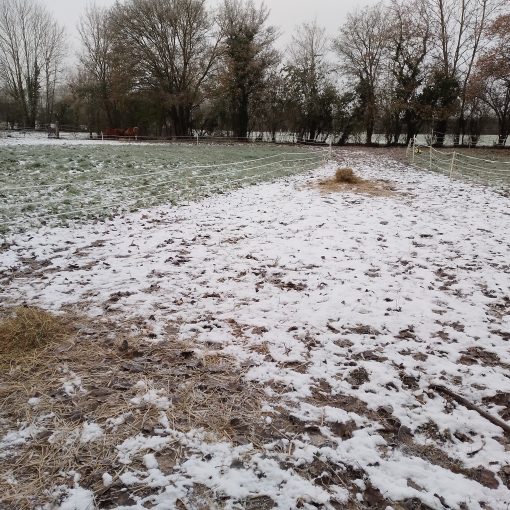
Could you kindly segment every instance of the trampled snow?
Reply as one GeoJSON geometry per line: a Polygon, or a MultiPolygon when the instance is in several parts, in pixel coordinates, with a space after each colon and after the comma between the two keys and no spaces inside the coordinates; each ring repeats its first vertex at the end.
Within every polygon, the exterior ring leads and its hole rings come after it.
{"type": "MultiPolygon", "coordinates": [[[[143,485],[161,489],[158,497],[136,499],[132,508],[142,508],[149,500],[155,509],[174,508],[196,482],[214,491],[227,509],[250,495],[269,496],[279,508],[340,508],[350,495],[345,487],[305,477],[298,469],[319,459],[322,463],[359,471],[359,500],[369,483],[391,502],[418,499],[431,508],[506,508],[510,503],[510,492],[501,473],[509,466],[508,441],[501,429],[475,412],[449,401],[429,388],[433,384],[443,385],[497,416],[500,407],[482,402],[498,393],[510,393],[509,365],[510,221],[509,199],[493,190],[421,171],[375,155],[344,153],[344,162],[365,178],[390,180],[397,192],[391,196],[321,192],[312,184],[334,172],[334,165],[269,184],[261,184],[175,208],[159,207],[109,221],[68,229],[44,229],[14,236],[10,247],[0,254],[0,266],[6,266],[0,297],[7,304],[29,303],[57,311],[66,306],[77,306],[93,317],[153,317],[151,342],[163,340],[168,324],[178,325],[177,339],[215,348],[237,360],[239,369],[248,367],[244,378],[265,388],[268,400],[263,410],[269,422],[281,412],[270,404],[278,395],[279,405],[315,431],[256,447],[206,438],[203,431],[179,432],[166,423],[163,436],[136,435],[118,446],[118,460],[126,467],[121,480],[127,488],[143,485]],[[172,474],[163,474],[153,454],[176,443],[191,452],[172,474]],[[481,468],[493,474],[496,485],[466,474],[481,468]],[[22,271],[28,259],[44,263],[44,267],[26,277],[22,271]],[[144,459],[145,469],[129,470],[134,457],[144,459]],[[452,472],[445,458],[463,467],[452,472]],[[123,297],[112,304],[110,297],[115,294],[123,297]],[[412,441],[401,439],[409,431],[412,441]],[[234,331],[232,320],[243,332],[234,331]]],[[[171,398],[141,382],[137,401],[155,405],[164,413],[171,405],[171,398]]],[[[61,508],[72,508],[73,500],[89,501],[86,489],[70,488],[69,497],[61,508]]],[[[67,374],[62,381],[67,392],[80,391],[79,374],[67,374]]],[[[27,425],[11,438],[28,441],[27,425]]]]}

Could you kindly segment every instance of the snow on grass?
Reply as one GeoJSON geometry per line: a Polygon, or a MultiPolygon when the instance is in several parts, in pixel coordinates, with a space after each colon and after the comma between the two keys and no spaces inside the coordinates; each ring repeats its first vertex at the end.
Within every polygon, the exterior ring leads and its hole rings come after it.
{"type": "Polygon", "coordinates": [[[18,430],[13,430],[8,432],[0,438],[0,456],[8,456],[13,448],[22,444],[26,443],[28,441],[40,432],[40,429],[36,426],[31,424],[23,423],[18,430]]]}
{"type": "Polygon", "coordinates": [[[490,151],[485,151],[462,149],[455,149],[455,160],[452,151],[438,151],[434,149],[424,149],[417,149],[414,155],[412,153],[408,154],[409,161],[418,166],[436,172],[462,179],[474,180],[476,182],[488,185],[492,185],[500,189],[505,189],[507,194],[510,186],[510,161],[505,151],[496,150],[490,151]]]}
{"type": "Polygon", "coordinates": [[[80,376],[71,371],[65,366],[61,368],[62,373],[66,375],[59,380],[62,382],[62,391],[65,395],[72,396],[78,393],[84,393],[85,391],[82,385],[82,381],[80,376]]]}
{"type": "Polygon", "coordinates": [[[120,211],[133,211],[140,208],[165,203],[176,203],[221,192],[248,184],[269,180],[284,175],[290,175],[317,165],[323,155],[321,151],[291,147],[283,148],[269,145],[224,147],[211,145],[196,146],[183,144],[174,145],[114,144],[95,144],[83,145],[32,145],[8,146],[0,152],[0,215],[5,233],[42,225],[62,225],[72,220],[103,218],[120,211]]]}
{"type": "Polygon", "coordinates": [[[103,472],[102,478],[104,486],[107,487],[111,486],[113,482],[113,478],[110,474],[105,472],[104,474],[103,472]]]}
{"type": "Polygon", "coordinates": [[[158,409],[162,410],[166,410],[170,407],[171,403],[168,398],[164,395],[162,391],[152,388],[144,381],[140,381],[134,386],[138,391],[138,395],[130,400],[132,404],[138,405],[143,404],[154,405],[158,409]]]}
{"type": "Polygon", "coordinates": [[[80,441],[83,443],[87,443],[95,441],[101,438],[104,433],[102,429],[98,424],[85,422],[81,433],[80,441]]]}
{"type": "MultiPolygon", "coordinates": [[[[478,414],[432,391],[431,384],[442,384],[496,415],[503,408],[490,402],[497,393],[510,394],[508,341],[510,328],[508,305],[510,222],[508,199],[488,189],[426,173],[377,156],[349,154],[341,164],[352,167],[364,178],[390,180],[398,193],[386,198],[350,193],[322,193],[309,184],[334,173],[335,167],[238,190],[177,208],[160,207],[73,229],[45,228],[16,236],[0,256],[11,269],[4,271],[0,297],[7,304],[26,302],[53,309],[76,305],[93,317],[144,317],[153,329],[148,341],[164,341],[168,326],[174,327],[179,340],[202,344],[235,358],[247,370],[246,379],[266,389],[265,423],[275,427],[274,439],[256,447],[210,438],[203,431],[179,432],[163,419],[160,435],[136,434],[118,446],[118,460],[125,468],[121,481],[133,494],[135,509],[149,502],[160,510],[187,498],[194,483],[207,487],[229,509],[251,495],[269,496],[279,509],[339,504],[351,497],[367,504],[375,490],[386,502],[418,499],[431,508],[505,508],[510,502],[508,484],[508,441],[502,430],[478,414]],[[189,453],[169,474],[161,469],[154,454],[178,445],[189,453]],[[307,476],[306,471],[316,466],[353,473],[348,487],[335,480],[323,486],[323,473],[307,476]],[[302,432],[288,433],[277,425],[288,412],[302,432]],[[136,487],[153,487],[151,497],[136,496],[136,487]]],[[[142,382],[136,404],[160,402],[163,415],[172,402],[142,382]]]]}
{"type": "MultiPolygon", "coordinates": [[[[121,480],[125,486],[138,486],[161,487],[167,489],[160,496],[148,498],[138,498],[137,505],[132,508],[143,508],[144,504],[150,501],[154,508],[172,508],[180,498],[186,498],[186,488],[197,482],[210,489],[217,495],[222,495],[222,499],[243,500],[253,495],[270,497],[276,504],[277,508],[292,509],[299,502],[329,503],[333,499],[339,502],[347,501],[347,492],[339,489],[332,495],[290,469],[282,468],[277,459],[271,459],[255,450],[252,444],[234,447],[231,443],[208,442],[206,436],[199,432],[183,434],[168,429],[169,436],[165,440],[138,436],[135,441],[125,442],[119,449],[124,456],[128,450],[133,457],[138,451],[161,451],[164,447],[164,443],[180,443],[192,452],[188,459],[181,463],[173,474],[167,476],[160,470],[155,454],[144,454],[143,459],[147,472],[125,471],[121,476],[121,480]]],[[[235,508],[227,503],[226,508],[235,508]]]]}
{"type": "MultiPolygon", "coordinates": [[[[5,147],[23,145],[40,145],[53,146],[73,144],[86,144],[95,143],[90,140],[88,133],[77,133],[61,132],[61,136],[59,139],[53,138],[49,138],[47,133],[41,132],[17,131],[0,131],[0,147],[5,147]]],[[[119,143],[115,141],[105,142],[103,143],[119,143]]]]}
{"type": "MultiPolygon", "coordinates": [[[[63,501],[59,506],[59,510],[93,510],[97,507],[94,502],[94,496],[92,492],[77,485],[76,487],[69,489],[65,487],[60,488],[59,495],[65,494],[63,501]]],[[[49,506],[47,510],[50,510],[49,506]]]]}

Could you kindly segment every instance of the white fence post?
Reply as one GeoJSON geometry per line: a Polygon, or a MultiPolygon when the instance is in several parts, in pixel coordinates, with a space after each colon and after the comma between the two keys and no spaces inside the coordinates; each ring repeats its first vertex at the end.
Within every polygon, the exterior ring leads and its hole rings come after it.
{"type": "Polygon", "coordinates": [[[332,136],[330,136],[329,145],[329,157],[332,161],[333,158],[332,157],[332,136]]]}
{"type": "Polygon", "coordinates": [[[413,165],[415,163],[416,147],[416,134],[413,138],[412,151],[412,161],[413,165]]]}
{"type": "Polygon", "coordinates": [[[432,161],[433,157],[432,152],[432,143],[431,141],[430,150],[430,160],[429,167],[432,172],[432,161]]]}
{"type": "Polygon", "coordinates": [[[197,131],[196,136],[196,141],[198,147],[199,144],[199,135],[197,131]]]}

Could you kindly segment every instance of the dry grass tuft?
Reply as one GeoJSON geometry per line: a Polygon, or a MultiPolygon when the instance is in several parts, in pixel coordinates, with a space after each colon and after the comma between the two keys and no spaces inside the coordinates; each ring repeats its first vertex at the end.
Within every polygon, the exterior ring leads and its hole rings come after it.
{"type": "Polygon", "coordinates": [[[63,319],[39,308],[29,307],[17,307],[10,316],[3,319],[0,323],[0,363],[5,362],[11,362],[15,360],[31,354],[36,350],[44,348],[54,343],[62,340],[69,332],[69,328],[63,319]]]}
{"type": "Polygon", "coordinates": [[[356,176],[351,168],[340,168],[336,170],[335,177],[335,181],[339,183],[344,183],[355,184],[360,182],[360,178],[356,176]]]}

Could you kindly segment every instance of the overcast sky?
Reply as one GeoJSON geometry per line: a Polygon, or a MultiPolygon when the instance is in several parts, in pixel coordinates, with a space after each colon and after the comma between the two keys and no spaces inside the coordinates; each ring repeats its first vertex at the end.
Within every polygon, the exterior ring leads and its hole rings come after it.
{"type": "MultiPolygon", "coordinates": [[[[379,0],[268,0],[264,2],[271,10],[270,23],[280,28],[282,34],[278,45],[282,50],[289,43],[291,34],[297,26],[304,22],[316,20],[320,25],[325,27],[330,35],[334,35],[348,12],[367,5],[375,4],[379,0]]],[[[72,47],[71,52],[75,54],[79,46],[76,28],[77,23],[87,4],[92,2],[89,0],[42,0],[42,2],[49,10],[53,12],[58,21],[66,26],[72,47]]],[[[107,6],[112,6],[116,0],[95,0],[96,5],[107,6]]],[[[211,6],[219,2],[219,0],[208,0],[211,6]]],[[[255,0],[255,3],[260,4],[263,0],[255,0]]]]}

